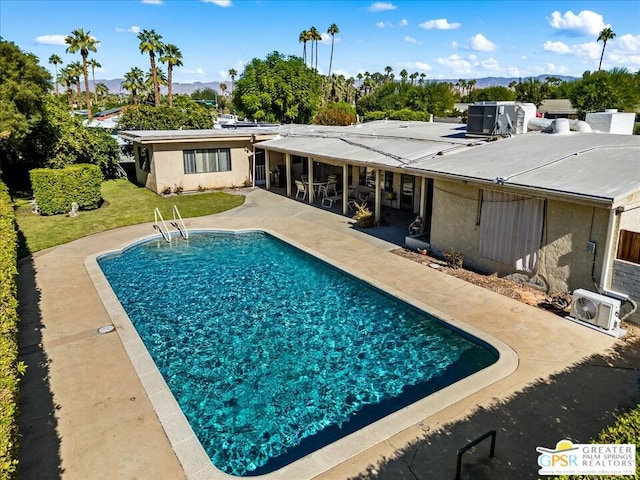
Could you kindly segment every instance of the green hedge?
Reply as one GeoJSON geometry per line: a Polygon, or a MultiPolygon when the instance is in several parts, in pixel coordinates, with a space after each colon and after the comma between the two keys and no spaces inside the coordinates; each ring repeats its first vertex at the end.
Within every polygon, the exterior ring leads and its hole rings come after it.
{"type": "Polygon", "coordinates": [[[100,189],[103,178],[101,170],[98,166],[89,164],[80,164],[58,169],[34,169],[30,171],[31,181],[34,197],[42,215],[52,215],[69,212],[73,202],[77,203],[81,209],[88,210],[98,208],[101,201],[100,189]]]}
{"type": "Polygon", "coordinates": [[[17,312],[17,237],[13,205],[5,185],[0,182],[0,479],[11,479],[16,477],[18,436],[17,420],[19,393],[19,375],[24,369],[24,365],[18,361],[17,330],[18,317],[17,312]]]}

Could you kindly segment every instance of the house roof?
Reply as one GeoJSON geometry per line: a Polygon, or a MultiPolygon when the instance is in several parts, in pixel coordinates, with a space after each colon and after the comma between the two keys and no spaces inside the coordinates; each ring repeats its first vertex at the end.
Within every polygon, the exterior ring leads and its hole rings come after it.
{"type": "Polygon", "coordinates": [[[161,143],[188,142],[214,141],[216,140],[242,137],[243,138],[250,138],[254,135],[275,135],[279,127],[260,128],[262,127],[251,127],[249,128],[223,129],[178,130],[136,130],[120,131],[119,136],[127,140],[142,144],[161,143]]]}
{"type": "Polygon", "coordinates": [[[617,207],[634,195],[640,196],[640,137],[597,133],[572,133],[568,135],[546,134],[538,132],[515,136],[511,138],[482,144],[451,155],[438,156],[426,159],[411,166],[416,171],[504,185],[509,188],[524,189],[534,194],[543,192],[582,199],[617,207]]]}
{"type": "Polygon", "coordinates": [[[291,126],[288,131],[280,130],[281,137],[259,143],[262,148],[321,159],[340,161],[367,166],[400,169],[419,175],[455,179],[483,184],[492,184],[510,190],[535,195],[557,196],[615,208],[635,198],[640,200],[640,136],[572,132],[567,135],[532,132],[490,142],[482,140],[465,138],[464,126],[448,124],[392,121],[347,127],[291,126]]]}

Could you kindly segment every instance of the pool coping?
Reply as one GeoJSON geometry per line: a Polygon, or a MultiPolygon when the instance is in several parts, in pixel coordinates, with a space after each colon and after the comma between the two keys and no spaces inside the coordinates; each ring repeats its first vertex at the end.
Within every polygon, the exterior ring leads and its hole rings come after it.
{"type": "MultiPolygon", "coordinates": [[[[261,480],[311,479],[402,431],[414,425],[421,425],[424,419],[513,373],[517,369],[519,361],[516,352],[502,340],[395,289],[390,286],[292,239],[270,228],[198,228],[189,231],[220,233],[265,232],[363,281],[376,288],[436,317],[445,323],[488,344],[498,352],[498,360],[493,364],[375,422],[362,428],[271,473],[252,477],[261,480]]],[[[120,248],[107,250],[89,255],[84,260],[84,266],[120,338],[126,352],[149,398],[168,439],[189,480],[217,478],[232,479],[245,478],[224,473],[215,467],[196,436],[142,341],[103,273],[97,262],[99,257],[120,252],[137,244],[160,236],[156,234],[143,236],[124,243],[120,248]]]]}

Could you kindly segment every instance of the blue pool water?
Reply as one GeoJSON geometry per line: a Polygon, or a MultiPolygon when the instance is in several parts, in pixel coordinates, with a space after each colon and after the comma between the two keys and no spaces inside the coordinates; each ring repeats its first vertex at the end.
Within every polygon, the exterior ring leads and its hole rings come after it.
{"type": "Polygon", "coordinates": [[[116,255],[101,256],[98,262],[214,465],[226,473],[243,476],[268,473],[497,361],[496,351],[473,338],[267,234],[252,231],[248,233],[199,233],[172,245],[155,240],[137,244],[116,255]]]}

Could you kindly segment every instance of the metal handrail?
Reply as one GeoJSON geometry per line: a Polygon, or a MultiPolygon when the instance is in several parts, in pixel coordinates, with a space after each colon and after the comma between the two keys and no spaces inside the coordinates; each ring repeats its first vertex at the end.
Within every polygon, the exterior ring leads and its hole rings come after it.
{"type": "Polygon", "coordinates": [[[490,436],[492,437],[490,451],[490,457],[493,458],[495,453],[495,448],[496,430],[490,430],[476,439],[466,445],[458,450],[457,455],[457,460],[456,475],[455,480],[460,480],[461,475],[462,457],[463,454],[470,449],[490,436]]]}
{"type": "Polygon", "coordinates": [[[171,236],[169,232],[168,228],[157,206],[154,210],[154,223],[153,228],[161,233],[163,237],[167,242],[171,243],[171,236]],[[159,219],[161,223],[158,222],[158,218],[159,219]]]}
{"type": "Polygon", "coordinates": [[[182,218],[176,205],[173,205],[173,220],[172,224],[180,233],[185,239],[188,239],[189,235],[184,222],[182,218]]]}

